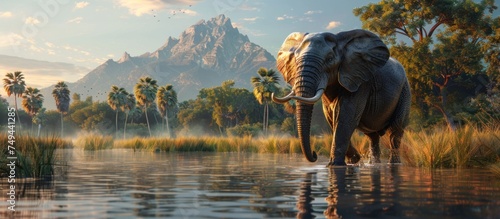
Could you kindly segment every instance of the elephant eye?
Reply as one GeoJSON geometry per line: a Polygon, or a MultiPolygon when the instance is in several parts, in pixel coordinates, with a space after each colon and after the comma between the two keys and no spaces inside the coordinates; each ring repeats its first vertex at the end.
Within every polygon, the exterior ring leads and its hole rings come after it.
{"type": "Polygon", "coordinates": [[[333,57],[329,56],[328,58],[327,56],[326,63],[329,63],[333,61],[333,57]]]}

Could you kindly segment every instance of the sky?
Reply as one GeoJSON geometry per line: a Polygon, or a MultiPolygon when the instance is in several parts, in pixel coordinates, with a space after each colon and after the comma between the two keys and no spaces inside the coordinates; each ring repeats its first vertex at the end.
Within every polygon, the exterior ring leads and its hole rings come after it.
{"type": "MultiPolygon", "coordinates": [[[[274,56],[288,34],[295,31],[308,32],[338,32],[357,28],[361,28],[361,21],[351,13],[355,7],[360,7],[374,1],[359,1],[323,0],[306,1],[300,0],[104,0],[97,1],[89,0],[36,0],[0,1],[0,54],[44,61],[68,63],[77,66],[74,74],[55,70],[51,77],[55,80],[60,76],[60,80],[74,82],[109,59],[118,60],[126,50],[131,56],[138,56],[147,52],[152,52],[161,47],[169,36],[177,38],[183,30],[203,19],[207,20],[220,14],[225,14],[239,30],[243,34],[247,35],[251,41],[268,50],[274,56]]],[[[51,85],[53,81],[44,80],[43,73],[33,70],[24,72],[28,86],[30,81],[41,87],[51,85]]],[[[17,70],[23,70],[23,66],[0,66],[0,74],[17,70]]],[[[44,69],[46,73],[51,69],[44,69]]]]}

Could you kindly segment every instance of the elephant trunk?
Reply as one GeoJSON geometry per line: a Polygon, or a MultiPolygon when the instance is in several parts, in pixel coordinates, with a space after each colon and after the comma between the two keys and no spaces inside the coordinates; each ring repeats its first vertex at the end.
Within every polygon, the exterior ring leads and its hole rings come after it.
{"type": "Polygon", "coordinates": [[[296,106],[296,110],[297,126],[302,151],[307,160],[311,162],[315,162],[317,160],[317,156],[316,152],[311,150],[310,139],[311,118],[312,118],[313,105],[304,103],[298,102],[296,106]]]}
{"type": "Polygon", "coordinates": [[[311,122],[314,103],[320,99],[326,86],[327,81],[326,74],[322,74],[316,71],[317,68],[305,67],[307,68],[301,68],[294,87],[294,91],[299,98],[293,98],[297,100],[296,111],[297,127],[303,153],[308,161],[313,162],[317,161],[317,155],[315,151],[312,151],[310,141],[311,122]]]}

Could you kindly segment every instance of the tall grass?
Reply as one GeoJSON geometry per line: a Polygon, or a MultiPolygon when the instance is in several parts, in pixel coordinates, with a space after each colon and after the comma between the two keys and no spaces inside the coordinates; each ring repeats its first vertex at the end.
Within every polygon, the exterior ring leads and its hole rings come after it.
{"type": "Polygon", "coordinates": [[[406,164],[411,166],[436,168],[445,167],[458,167],[456,168],[479,166],[486,166],[496,162],[500,162],[500,129],[496,128],[477,129],[467,126],[454,132],[450,132],[446,130],[437,130],[428,133],[424,132],[407,132],[401,152],[406,164]]]}
{"type": "Polygon", "coordinates": [[[90,133],[86,134],[84,134],[79,136],[74,143],[76,147],[81,148],[85,150],[96,150],[109,149],[113,148],[113,143],[114,141],[113,137],[108,135],[106,136],[90,133]]]}
{"type": "MultiPolygon", "coordinates": [[[[56,157],[55,152],[56,149],[61,148],[72,147],[71,142],[62,139],[54,136],[50,137],[36,137],[25,135],[15,136],[15,141],[14,146],[16,150],[16,177],[41,177],[52,176],[54,173],[54,166],[58,164],[60,160],[56,157]]],[[[3,142],[2,147],[2,153],[0,156],[0,163],[6,164],[12,161],[7,159],[7,155],[8,147],[7,149],[8,136],[5,134],[0,134],[0,141],[3,142]]],[[[1,175],[7,174],[11,170],[5,164],[0,167],[1,175]]]]}

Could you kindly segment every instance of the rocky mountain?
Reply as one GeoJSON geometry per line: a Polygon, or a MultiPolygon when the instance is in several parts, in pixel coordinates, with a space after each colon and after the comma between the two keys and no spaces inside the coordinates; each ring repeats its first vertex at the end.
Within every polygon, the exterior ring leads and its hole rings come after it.
{"type": "MultiPolygon", "coordinates": [[[[158,85],[172,84],[177,92],[179,101],[195,98],[201,88],[216,86],[220,85],[223,81],[231,79],[236,81],[235,86],[251,89],[250,77],[255,76],[259,67],[275,68],[275,58],[263,48],[251,42],[247,36],[240,33],[237,28],[233,27],[230,19],[222,14],[207,21],[202,20],[186,29],[178,38],[168,37],[164,45],[155,51],[134,57],[125,52],[119,60],[115,61],[110,59],[93,70],[81,79],[68,85],[72,93],[80,93],[82,97],[93,96],[94,100],[105,101],[111,85],[115,85],[126,88],[127,91],[132,92],[133,88],[141,76],[150,76],[158,81],[158,85]]],[[[53,87],[45,88],[43,93],[51,97],[50,92],[53,87]]]]}

